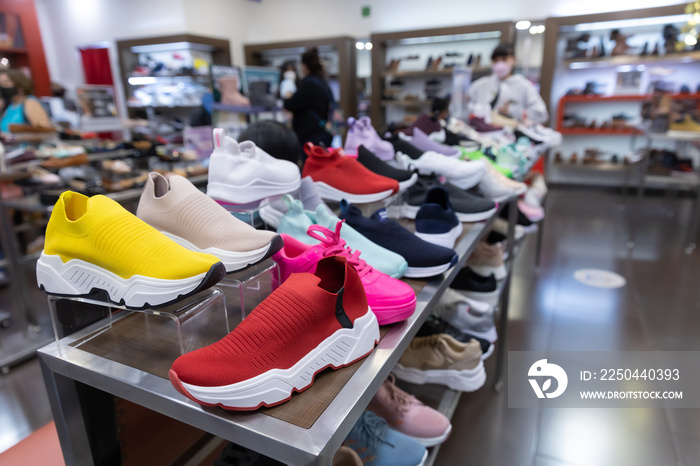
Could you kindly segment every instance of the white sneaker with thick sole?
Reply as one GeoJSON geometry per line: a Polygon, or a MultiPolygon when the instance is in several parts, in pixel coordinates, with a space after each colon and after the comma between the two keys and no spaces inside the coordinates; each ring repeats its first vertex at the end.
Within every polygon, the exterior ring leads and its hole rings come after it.
{"type": "Polygon", "coordinates": [[[486,380],[486,373],[484,368],[483,361],[480,360],[476,368],[472,369],[459,370],[447,369],[437,369],[423,370],[405,367],[398,362],[392,371],[398,379],[411,383],[422,385],[428,383],[444,385],[456,391],[469,392],[477,390],[483,386],[486,380]]]}

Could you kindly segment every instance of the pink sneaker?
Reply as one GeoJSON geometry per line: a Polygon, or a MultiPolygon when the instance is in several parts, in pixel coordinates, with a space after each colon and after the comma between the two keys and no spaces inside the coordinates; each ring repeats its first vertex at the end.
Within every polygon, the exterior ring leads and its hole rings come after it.
{"type": "Polygon", "coordinates": [[[529,204],[522,200],[518,200],[518,209],[532,222],[537,222],[542,220],[545,216],[544,209],[540,207],[533,206],[529,204]]]}
{"type": "Polygon", "coordinates": [[[357,119],[350,117],[347,121],[348,128],[344,150],[346,156],[357,157],[359,145],[362,145],[384,161],[388,161],[394,159],[395,153],[393,146],[390,142],[381,139],[372,125],[369,117],[363,117],[357,119]]]}
{"type": "Polygon", "coordinates": [[[412,315],[416,307],[416,296],[411,286],[378,271],[359,258],[360,252],[350,250],[340,236],[340,231],[343,221],[338,221],[335,232],[319,225],[313,225],[308,228],[307,233],[322,243],[314,245],[307,245],[286,234],[281,235],[284,241],[284,247],[272,257],[278,265],[280,270],[280,278],[283,283],[292,273],[303,272],[314,273],[318,261],[323,258],[332,255],[344,256],[357,271],[360,277],[366,293],[369,306],[375,314],[380,325],[398,322],[406,319],[412,315]]]}
{"type": "Polygon", "coordinates": [[[391,427],[403,434],[411,437],[426,447],[430,447],[443,443],[450,435],[452,427],[448,418],[438,411],[425,405],[412,396],[395,386],[393,373],[384,382],[368,405],[367,409],[384,418],[391,427]]]}

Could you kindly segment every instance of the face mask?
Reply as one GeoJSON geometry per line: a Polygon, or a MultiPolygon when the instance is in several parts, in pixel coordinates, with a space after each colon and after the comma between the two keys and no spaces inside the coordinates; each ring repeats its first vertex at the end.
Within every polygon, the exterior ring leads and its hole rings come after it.
{"type": "Polygon", "coordinates": [[[5,101],[6,105],[9,105],[13,96],[17,95],[18,91],[16,87],[0,87],[0,97],[5,101]]]}
{"type": "Polygon", "coordinates": [[[293,71],[287,71],[283,73],[283,76],[286,81],[287,80],[295,81],[296,79],[296,73],[293,71]]]}
{"type": "Polygon", "coordinates": [[[492,70],[495,75],[500,79],[504,79],[511,73],[512,69],[512,65],[505,61],[499,61],[492,64],[492,70]]]}

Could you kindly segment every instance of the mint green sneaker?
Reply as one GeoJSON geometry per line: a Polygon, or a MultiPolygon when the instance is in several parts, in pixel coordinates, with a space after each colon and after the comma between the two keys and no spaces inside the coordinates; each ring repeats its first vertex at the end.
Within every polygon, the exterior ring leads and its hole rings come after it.
{"type": "MultiPolygon", "coordinates": [[[[315,212],[305,211],[301,202],[286,194],[283,198],[289,208],[279,222],[277,233],[289,235],[306,244],[315,244],[319,242],[307,234],[308,227],[314,224],[320,225],[333,230],[340,219],[322,204],[317,207],[315,212]]],[[[374,243],[345,223],[341,231],[341,237],[351,249],[362,252],[361,258],[374,268],[394,278],[402,278],[408,266],[406,260],[401,256],[374,243]]]]}

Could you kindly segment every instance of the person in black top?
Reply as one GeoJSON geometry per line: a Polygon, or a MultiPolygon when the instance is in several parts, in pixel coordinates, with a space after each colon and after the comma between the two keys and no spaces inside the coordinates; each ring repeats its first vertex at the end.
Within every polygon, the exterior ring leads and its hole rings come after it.
{"type": "Polygon", "coordinates": [[[302,146],[307,142],[311,142],[315,144],[322,144],[326,147],[331,147],[332,135],[326,128],[326,123],[331,105],[332,93],[325,79],[325,73],[316,48],[312,48],[303,54],[301,60],[301,69],[304,79],[299,83],[296,93],[284,101],[284,108],[292,112],[293,116],[292,127],[297,135],[302,146]]]}

